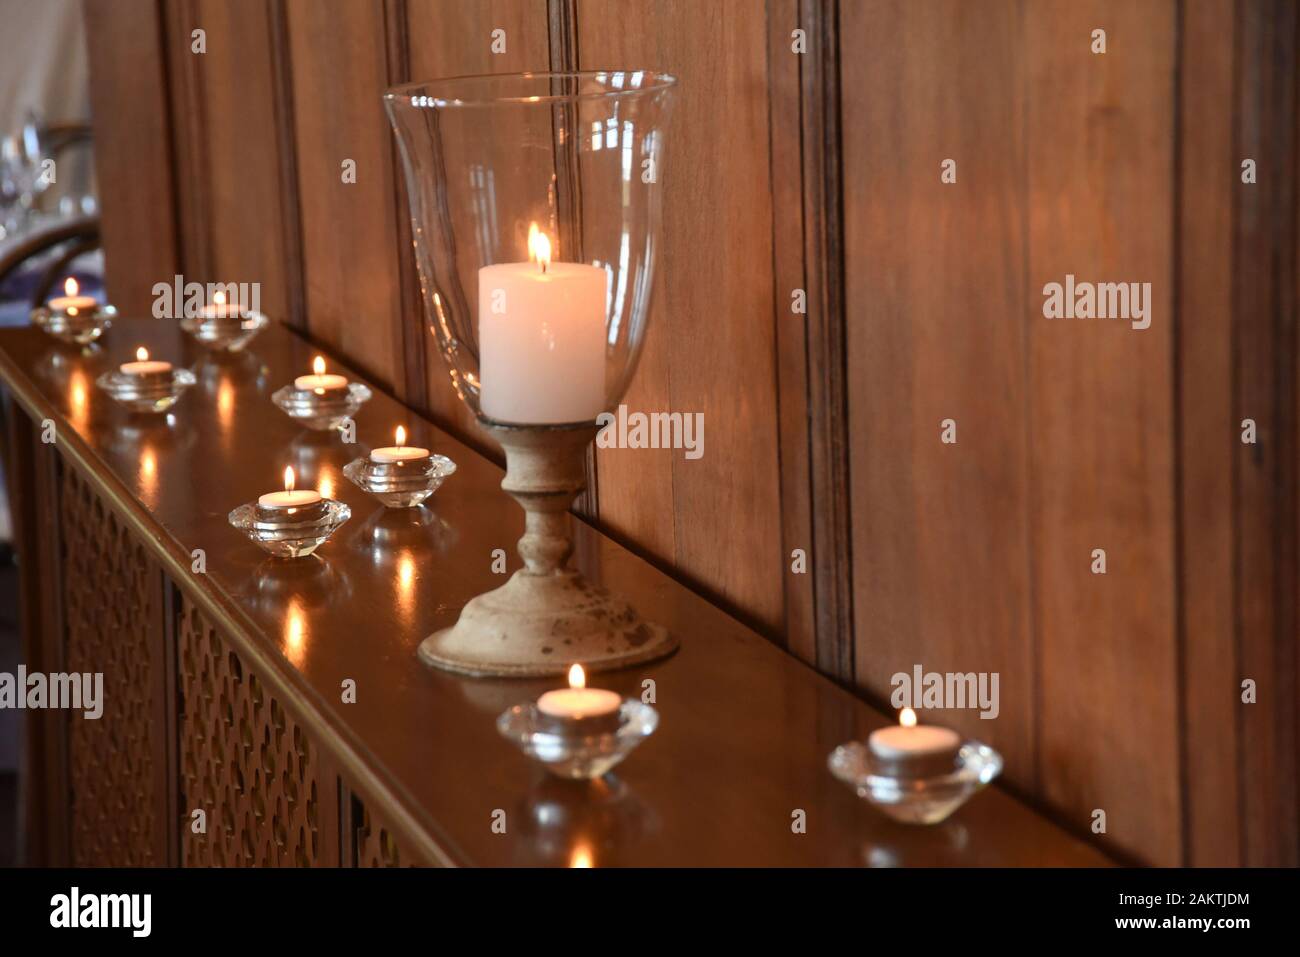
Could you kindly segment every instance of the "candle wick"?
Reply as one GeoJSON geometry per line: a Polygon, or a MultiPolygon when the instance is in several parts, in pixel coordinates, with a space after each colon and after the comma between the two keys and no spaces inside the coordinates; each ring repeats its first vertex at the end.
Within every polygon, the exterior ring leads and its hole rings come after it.
{"type": "Polygon", "coordinates": [[[546,274],[547,270],[547,265],[546,261],[541,261],[541,269],[543,274],[546,274]]]}

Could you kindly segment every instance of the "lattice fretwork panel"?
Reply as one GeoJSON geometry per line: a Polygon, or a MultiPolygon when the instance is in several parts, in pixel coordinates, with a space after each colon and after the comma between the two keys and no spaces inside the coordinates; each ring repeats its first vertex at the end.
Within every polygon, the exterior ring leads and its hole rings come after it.
{"type": "Polygon", "coordinates": [[[416,860],[402,851],[391,829],[376,818],[359,798],[353,798],[353,819],[355,824],[354,845],[355,867],[381,867],[388,868],[421,866],[416,860]]]}
{"type": "Polygon", "coordinates": [[[67,672],[103,674],[103,714],[98,720],[87,720],[77,711],[68,712],[72,860],[76,866],[164,866],[166,851],[158,839],[161,833],[156,774],[162,774],[164,729],[154,723],[154,683],[160,621],[161,572],[121,522],[73,468],[61,468],[60,497],[67,672]]]}
{"type": "MultiPolygon", "coordinates": [[[[337,829],[337,814],[328,814],[328,801],[323,803],[319,752],[304,732],[188,599],[181,599],[178,627],[181,709],[182,859],[184,866],[329,866],[337,863],[337,830],[333,841],[328,839],[328,821],[337,829]],[[202,809],[206,816],[206,833],[194,833],[192,811],[202,809]]],[[[331,801],[337,786],[331,782],[326,784],[331,801]]]]}

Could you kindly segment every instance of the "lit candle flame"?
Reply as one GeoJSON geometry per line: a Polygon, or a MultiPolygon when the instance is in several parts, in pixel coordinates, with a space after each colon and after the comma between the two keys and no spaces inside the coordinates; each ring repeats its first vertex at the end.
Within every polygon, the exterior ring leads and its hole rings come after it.
{"type": "Polygon", "coordinates": [[[573,664],[569,670],[568,675],[568,679],[570,688],[580,689],[585,687],[586,682],[584,670],[580,664],[573,664]]]}
{"type": "Polygon", "coordinates": [[[295,475],[292,467],[286,467],[284,473],[284,486],[286,492],[295,490],[295,475]]]}
{"type": "Polygon", "coordinates": [[[547,235],[539,229],[535,222],[530,224],[528,242],[530,259],[539,263],[544,274],[550,262],[552,254],[551,243],[547,235]]]}
{"type": "Polygon", "coordinates": [[[397,426],[395,432],[395,438],[396,444],[399,449],[405,447],[406,435],[405,427],[397,426]]]}
{"type": "Polygon", "coordinates": [[[219,290],[215,292],[214,291],[213,300],[214,305],[218,306],[225,305],[226,299],[224,292],[219,290]]]}
{"type": "Polygon", "coordinates": [[[324,358],[318,355],[313,359],[312,368],[315,375],[319,376],[325,374],[325,363],[324,358]]]}
{"type": "Polygon", "coordinates": [[[900,712],[899,721],[900,725],[904,727],[914,727],[917,723],[917,719],[914,711],[910,708],[905,708],[900,712]]]}
{"type": "Polygon", "coordinates": [[[149,360],[149,355],[148,350],[142,346],[137,348],[136,353],[136,359],[141,362],[149,360]]]}
{"type": "Polygon", "coordinates": [[[64,286],[65,295],[69,297],[75,297],[79,291],[79,287],[77,282],[74,277],[69,276],[65,281],[64,286]]]}

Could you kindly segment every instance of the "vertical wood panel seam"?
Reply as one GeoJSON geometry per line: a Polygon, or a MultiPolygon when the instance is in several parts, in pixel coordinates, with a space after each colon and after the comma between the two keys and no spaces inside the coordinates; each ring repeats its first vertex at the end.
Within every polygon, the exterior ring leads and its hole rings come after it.
{"type": "MultiPolygon", "coordinates": [[[[1025,554],[1030,666],[1029,686],[1031,699],[1028,706],[1031,763],[1030,777],[1034,794],[1041,794],[1043,790],[1042,755],[1043,643],[1036,573],[1038,493],[1037,476],[1031,451],[1033,447],[1033,312],[1029,309],[1026,295],[1022,347],[1024,468],[1026,480],[1025,554]]],[[[1021,128],[1022,132],[1022,174],[1030,184],[1031,149],[1030,144],[1030,106],[1031,98],[1028,14],[1026,4],[1019,3],[1020,45],[1024,53],[1021,66],[1022,102],[1021,128]]],[[[1030,194],[1022,204],[1022,239],[1021,243],[1022,281],[1027,287],[1031,280],[1031,198],[1030,194]]]]}
{"type": "Polygon", "coordinates": [[[165,109],[162,120],[167,130],[164,146],[169,174],[168,190],[172,194],[168,198],[172,228],[172,250],[173,262],[176,269],[183,270],[187,251],[184,239],[181,205],[179,201],[180,184],[179,155],[177,140],[175,91],[174,72],[166,16],[166,7],[162,0],[156,0],[156,39],[162,54],[160,58],[163,74],[160,78],[165,109]]]}
{"type": "MultiPolygon", "coordinates": [[[[780,359],[776,353],[781,349],[782,293],[779,285],[782,273],[779,253],[780,247],[777,226],[776,180],[778,173],[773,145],[774,138],[779,135],[777,120],[773,113],[774,98],[772,90],[776,75],[771,55],[773,22],[772,0],[765,0],[764,7],[767,41],[764,52],[765,72],[768,83],[768,161],[769,189],[773,199],[771,207],[770,248],[773,306],[773,365],[776,419],[777,423],[776,461],[779,486],[778,501],[783,513],[780,560],[783,568],[788,555],[792,554],[792,543],[787,536],[788,505],[785,484],[785,462],[792,453],[782,440],[783,423],[780,359]]],[[[789,573],[783,572],[785,599],[782,604],[782,632],[778,637],[783,648],[790,649],[792,630],[789,573]]],[[[805,313],[802,324],[805,343],[805,370],[807,358],[807,318],[805,313]]],[[[801,264],[799,279],[800,287],[807,289],[801,264]]],[[[805,435],[802,453],[807,458],[809,450],[805,435]]],[[[800,249],[804,248],[801,231],[800,249]]],[[[802,143],[799,156],[802,162],[802,143]]]]}
{"type": "Polygon", "coordinates": [[[271,64],[273,88],[273,114],[276,128],[281,206],[280,224],[282,235],[288,325],[300,331],[306,331],[306,311],[305,274],[302,238],[301,203],[298,173],[292,65],[287,8],[285,0],[270,0],[267,6],[268,23],[271,35],[271,64]]]}
{"type": "Polygon", "coordinates": [[[204,148],[204,140],[209,128],[206,117],[203,77],[196,54],[184,48],[183,43],[199,20],[194,0],[181,0],[175,5],[162,4],[163,58],[167,73],[167,90],[173,145],[181,139],[185,145],[176,155],[185,169],[178,169],[173,186],[178,196],[183,190],[187,200],[175,204],[181,228],[178,238],[183,247],[180,268],[184,271],[197,270],[201,281],[213,280],[211,182],[208,150],[204,148]],[[180,101],[173,98],[173,92],[179,85],[180,101]],[[185,214],[198,221],[185,223],[185,214]],[[170,11],[177,19],[167,20],[170,11]],[[183,112],[183,118],[177,115],[178,106],[183,112]]]}
{"type": "MultiPolygon", "coordinates": [[[[406,185],[400,157],[390,135],[389,149],[392,168],[396,239],[400,248],[398,258],[399,295],[398,337],[402,350],[402,395],[406,404],[426,414],[429,410],[427,383],[424,306],[421,289],[414,270],[410,216],[406,195],[406,185]]],[[[382,13],[384,32],[385,78],[390,86],[410,81],[410,44],[407,0],[383,0],[382,13]]],[[[385,116],[385,132],[388,124],[385,116]]]]}
{"type": "MultiPolygon", "coordinates": [[[[1300,632],[1300,560],[1295,533],[1300,530],[1300,343],[1296,331],[1296,310],[1300,295],[1300,264],[1297,260],[1300,240],[1300,196],[1294,176],[1300,154],[1300,97],[1297,93],[1297,77],[1300,72],[1300,16],[1296,16],[1290,58],[1292,90],[1291,138],[1289,159],[1290,211],[1286,264],[1288,269],[1287,306],[1278,314],[1283,333],[1282,348],[1278,349],[1279,360],[1287,363],[1288,387],[1283,396],[1290,446],[1283,461],[1284,473],[1282,487],[1288,494],[1282,518],[1277,524],[1283,572],[1289,567],[1294,576],[1290,582],[1279,576],[1279,587],[1285,603],[1278,637],[1291,656],[1291,694],[1285,699],[1290,713],[1292,754],[1300,752],[1300,656],[1294,643],[1296,634],[1300,632]]],[[[1291,804],[1294,842],[1289,850],[1289,866],[1300,864],[1300,759],[1293,758],[1291,804]]]]}
{"type": "MultiPolygon", "coordinates": [[[[1240,534],[1241,504],[1241,453],[1233,455],[1230,493],[1232,502],[1232,553],[1231,557],[1233,653],[1235,671],[1240,674],[1242,670],[1242,645],[1241,538],[1240,534]]],[[[1237,422],[1242,410],[1240,402],[1240,347],[1237,318],[1240,259],[1239,239],[1240,219],[1240,189],[1234,183],[1234,197],[1230,206],[1231,228],[1231,280],[1230,303],[1232,328],[1230,370],[1231,401],[1235,411],[1232,420],[1237,422]]],[[[1237,786],[1240,797],[1236,824],[1238,832],[1238,864],[1244,866],[1248,857],[1246,817],[1246,758],[1242,715],[1239,707],[1234,710],[1234,728],[1237,786]]],[[[1232,133],[1233,167],[1241,154],[1242,118],[1240,108],[1242,88],[1243,50],[1245,34],[1241,21],[1242,7],[1238,5],[1234,19],[1232,99],[1231,103],[1234,116],[1232,133]]]]}
{"type": "MultiPolygon", "coordinates": [[[[578,71],[580,62],[577,0],[546,0],[549,65],[552,72],[578,71]]],[[[598,465],[595,444],[591,443],[586,450],[585,459],[586,487],[575,500],[572,511],[591,521],[599,522],[598,465]]],[[[557,173],[559,168],[557,153],[557,173]]]]}
{"type": "MultiPolygon", "coordinates": [[[[1273,524],[1275,567],[1275,640],[1281,665],[1291,665],[1287,678],[1290,694],[1278,694],[1273,720],[1284,729],[1283,748],[1287,751],[1287,737],[1295,734],[1300,709],[1297,705],[1297,656],[1295,650],[1297,595],[1294,581],[1287,581],[1286,572],[1297,570],[1294,538],[1297,513],[1297,447],[1297,363],[1300,359],[1296,349],[1295,320],[1297,270],[1296,191],[1294,176],[1300,139],[1300,96],[1296,95],[1297,53],[1300,49],[1300,17],[1295,17],[1288,48],[1281,48],[1287,38],[1279,31],[1275,38],[1282,67],[1275,71],[1283,104],[1287,95],[1291,96],[1290,137],[1280,157],[1287,162],[1278,181],[1288,190],[1287,203],[1274,204],[1282,239],[1278,301],[1274,316],[1275,405],[1278,422],[1279,452],[1275,466],[1274,488],[1278,491],[1278,520],[1273,524]]],[[[1293,814],[1292,843],[1277,862],[1294,867],[1300,860],[1300,800],[1300,762],[1292,756],[1290,794],[1283,794],[1278,813],[1286,806],[1293,814]]],[[[1291,736],[1292,754],[1299,739],[1291,736]]]]}
{"type": "Polygon", "coordinates": [[[1171,211],[1171,255],[1172,259],[1170,356],[1172,395],[1173,454],[1171,458],[1175,518],[1173,526],[1174,636],[1176,704],[1175,731],[1178,747],[1177,773],[1180,816],[1181,864],[1188,867],[1192,854],[1192,838],[1188,732],[1187,633],[1186,629],[1185,524],[1188,517],[1184,512],[1183,426],[1181,342],[1183,257],[1180,239],[1183,226],[1182,208],[1185,192],[1183,159],[1182,90],[1185,0],[1178,0],[1174,9],[1174,39],[1172,85],[1172,167],[1173,199],[1171,211]]]}
{"type": "Polygon", "coordinates": [[[842,681],[854,680],[856,651],[853,624],[852,549],[848,502],[849,492],[847,366],[846,344],[847,326],[843,292],[844,268],[838,43],[839,39],[839,0],[804,0],[800,7],[800,23],[816,41],[816,56],[805,55],[801,68],[802,139],[812,146],[802,150],[806,266],[818,290],[809,307],[809,411],[816,662],[819,669],[842,681]],[[814,366],[822,372],[812,376],[814,366]]]}

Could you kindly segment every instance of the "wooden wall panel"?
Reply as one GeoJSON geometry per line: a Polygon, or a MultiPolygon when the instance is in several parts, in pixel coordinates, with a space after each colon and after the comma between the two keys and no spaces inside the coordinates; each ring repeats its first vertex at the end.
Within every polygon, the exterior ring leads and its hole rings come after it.
{"type": "MultiPolygon", "coordinates": [[[[805,191],[803,151],[817,142],[804,143],[805,116],[800,104],[805,95],[822,91],[820,72],[805,70],[806,60],[792,50],[791,34],[802,23],[799,0],[773,0],[768,5],[769,110],[773,216],[773,299],[779,420],[781,511],[783,534],[782,556],[792,556],[796,548],[808,553],[814,546],[810,457],[812,427],[810,423],[808,344],[811,315],[794,312],[793,297],[797,288],[809,293],[810,278],[804,253],[808,234],[804,227],[807,207],[815,202],[805,191]]],[[[803,660],[816,663],[818,656],[814,563],[811,574],[785,573],[783,640],[787,649],[803,660]]],[[[823,550],[818,547],[813,554],[820,559],[823,550]]]]}
{"type": "Polygon", "coordinates": [[[1240,829],[1224,824],[1237,819],[1240,809],[1237,729],[1239,705],[1235,643],[1233,464],[1241,446],[1234,422],[1232,288],[1233,256],[1233,201],[1240,175],[1233,145],[1234,11],[1230,4],[1192,4],[1183,6],[1181,31],[1180,142],[1177,341],[1180,484],[1179,499],[1183,708],[1182,716],[1188,843],[1185,863],[1197,866],[1230,866],[1240,862],[1240,829]]]}
{"type": "Polygon", "coordinates": [[[84,7],[90,76],[90,95],[107,289],[113,301],[123,313],[148,315],[152,307],[152,284],[175,274],[180,262],[172,197],[174,185],[168,106],[168,80],[166,54],[161,42],[162,22],[158,0],[85,0],[84,7]]]}
{"type": "MultiPolygon", "coordinates": [[[[406,40],[409,50],[409,75],[404,79],[415,82],[453,76],[532,71],[541,73],[550,69],[550,54],[547,0],[495,0],[466,4],[451,0],[406,0],[406,40]],[[506,48],[503,53],[492,53],[492,32],[497,29],[505,30],[506,48]]],[[[457,397],[447,369],[425,319],[422,304],[416,300],[413,318],[421,332],[420,347],[426,350],[428,413],[463,434],[474,437],[478,445],[492,443],[479,428],[467,406],[457,397]]],[[[400,218],[408,219],[403,191],[400,218]]]]}
{"type": "Polygon", "coordinates": [[[1240,681],[1249,677],[1257,683],[1257,702],[1240,706],[1242,812],[1240,837],[1246,861],[1256,865],[1293,866],[1300,862],[1298,847],[1297,651],[1297,500],[1300,496],[1297,439],[1297,237],[1296,141],[1297,10],[1293,3],[1253,0],[1238,5],[1238,45],[1236,142],[1239,158],[1252,158],[1257,162],[1258,182],[1236,186],[1234,305],[1237,419],[1252,418],[1258,425],[1258,442],[1236,447],[1236,513],[1240,537],[1236,573],[1240,673],[1229,692],[1240,698],[1240,681]]]}
{"type": "Polygon", "coordinates": [[[285,217],[296,215],[293,196],[286,196],[283,187],[279,105],[277,101],[273,18],[277,5],[254,0],[191,0],[168,7],[174,38],[171,45],[194,87],[181,105],[189,123],[176,123],[186,134],[198,163],[197,176],[180,183],[181,190],[196,193],[194,228],[203,231],[201,275],[186,277],[200,281],[260,283],[262,311],[281,321],[291,316],[285,217]],[[193,28],[205,30],[206,54],[192,54],[188,49],[193,28]]]}
{"type": "Polygon", "coordinates": [[[1173,3],[1132,4],[1056,3],[1027,5],[1029,257],[1029,434],[1031,438],[1034,620],[1040,651],[1039,747],[1041,793],[1079,826],[1086,826],[1094,809],[1106,810],[1108,843],[1156,862],[1177,863],[1181,844],[1175,633],[1172,330],[1172,199],[1175,99],[1173,3]],[[1070,273],[1085,281],[1151,282],[1151,327],[1139,332],[1120,320],[1044,319],[1040,289],[1070,273]],[[1105,19],[1109,48],[1103,56],[1089,51],[1090,32],[1105,19]],[[1091,574],[1092,550],[1106,549],[1107,574],[1091,574]]]}
{"type": "Polygon", "coordinates": [[[613,64],[643,65],[678,75],[680,82],[665,168],[664,232],[652,318],[639,371],[626,400],[629,410],[704,412],[704,457],[687,462],[681,450],[603,450],[598,454],[600,522],[775,634],[781,631],[783,575],[787,565],[781,550],[772,278],[772,217],[767,104],[767,35],[760,5],[744,1],[702,4],[674,0],[580,1],[577,7],[579,66],[593,70],[613,64]]]}
{"type": "Polygon", "coordinates": [[[401,394],[405,392],[401,345],[402,301],[392,144],[381,96],[389,84],[388,46],[384,4],[377,0],[357,0],[325,6],[311,0],[286,0],[303,256],[307,329],[312,338],[348,356],[351,363],[401,394]],[[356,183],[342,182],[342,162],[347,159],[356,161],[356,183]]]}
{"type": "Polygon", "coordinates": [[[879,699],[889,698],[891,675],[921,666],[927,671],[999,672],[1001,714],[984,721],[973,710],[933,716],[993,743],[1006,754],[1009,778],[1026,789],[1033,785],[1033,668],[1028,611],[1027,449],[1024,366],[1027,310],[1035,308],[1025,274],[1024,36],[1018,6],[886,1],[841,7],[841,50],[871,48],[872,55],[843,57],[844,168],[845,260],[849,358],[856,680],[879,699]],[[941,443],[941,421],[955,420],[957,444],[941,443]],[[941,162],[957,161],[957,183],[941,183],[941,162]],[[882,35],[896,38],[886,45],[872,40],[882,35]]]}

